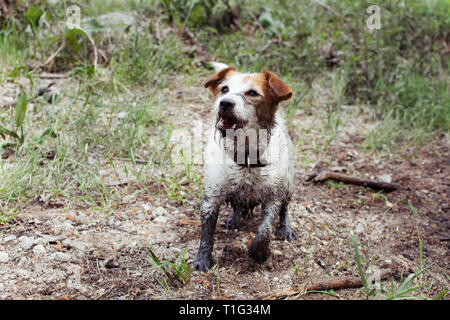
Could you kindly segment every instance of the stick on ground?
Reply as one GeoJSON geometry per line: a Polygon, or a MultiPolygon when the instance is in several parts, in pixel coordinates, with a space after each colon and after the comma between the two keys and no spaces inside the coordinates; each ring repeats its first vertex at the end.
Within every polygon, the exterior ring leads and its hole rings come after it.
{"type": "MultiPolygon", "coordinates": [[[[330,290],[331,289],[336,290],[340,289],[357,288],[362,287],[363,285],[360,277],[346,276],[345,277],[341,277],[326,279],[317,279],[312,281],[308,284],[299,285],[294,287],[283,289],[278,290],[271,293],[261,298],[264,299],[268,299],[269,300],[287,298],[285,297],[293,296],[310,291],[330,290]]],[[[390,274],[390,270],[381,270],[379,278],[381,280],[385,280],[390,274]]]]}
{"type": "Polygon", "coordinates": [[[387,191],[394,191],[399,189],[399,185],[394,183],[390,183],[368,179],[360,178],[338,173],[334,172],[326,171],[322,171],[308,176],[306,180],[308,181],[312,180],[316,182],[322,182],[330,179],[350,184],[361,185],[361,186],[370,187],[374,189],[381,189],[387,191]]]}

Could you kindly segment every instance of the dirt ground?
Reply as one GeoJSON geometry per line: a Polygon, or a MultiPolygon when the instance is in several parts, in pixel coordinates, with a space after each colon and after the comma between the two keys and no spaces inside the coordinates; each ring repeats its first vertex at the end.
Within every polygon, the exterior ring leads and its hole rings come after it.
{"type": "MultiPolygon", "coordinates": [[[[172,258],[186,250],[186,257],[190,263],[196,254],[200,238],[199,206],[200,200],[197,194],[187,195],[184,204],[169,199],[157,180],[149,178],[148,184],[153,193],[125,196],[120,207],[111,214],[89,212],[86,208],[35,203],[25,208],[15,219],[0,225],[0,299],[248,299],[263,298],[276,290],[287,288],[316,279],[358,275],[350,233],[355,234],[360,244],[360,253],[366,265],[389,270],[396,285],[420,267],[418,231],[423,245],[424,265],[433,264],[419,279],[424,286],[418,293],[431,298],[449,287],[449,227],[450,165],[449,136],[441,135],[425,146],[403,150],[397,153],[381,157],[360,151],[361,142],[364,138],[361,128],[366,122],[364,114],[357,114],[325,150],[317,152],[306,142],[299,145],[299,155],[315,154],[314,163],[309,167],[299,166],[294,195],[289,207],[291,224],[299,238],[291,242],[272,241],[270,259],[260,266],[247,259],[247,250],[258,224],[260,212],[244,220],[240,230],[227,230],[223,222],[229,209],[223,207],[215,236],[216,240],[213,255],[218,263],[218,269],[205,273],[193,271],[190,281],[185,286],[165,288],[158,282],[164,275],[147,260],[149,247],[159,257],[172,258]],[[401,189],[390,193],[382,193],[359,186],[306,182],[307,173],[320,169],[332,170],[362,177],[393,181],[401,185],[401,189]],[[417,210],[417,214],[411,209],[411,205],[417,210]]],[[[191,103],[180,114],[180,110],[169,110],[181,127],[184,121],[206,118],[207,110],[201,100],[193,99],[202,89],[194,88],[182,97],[191,103]]],[[[300,110],[294,120],[294,127],[312,128],[325,119],[318,113],[308,114],[300,110]]],[[[340,289],[336,294],[345,299],[365,299],[364,289],[340,289]]],[[[296,131],[291,129],[292,139],[306,141],[318,132],[312,130],[296,131]]],[[[335,299],[328,295],[317,293],[303,293],[290,299],[335,299]]]]}

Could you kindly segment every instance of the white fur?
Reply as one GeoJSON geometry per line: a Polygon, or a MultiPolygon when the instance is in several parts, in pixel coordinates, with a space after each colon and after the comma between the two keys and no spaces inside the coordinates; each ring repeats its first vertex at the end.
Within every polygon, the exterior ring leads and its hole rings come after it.
{"type": "Polygon", "coordinates": [[[209,65],[215,70],[213,71],[218,72],[229,67],[229,66],[223,63],[211,61],[210,60],[209,65]]]}
{"type": "Polygon", "coordinates": [[[214,108],[214,113],[218,114],[220,102],[223,98],[224,99],[232,100],[235,104],[233,112],[236,117],[241,120],[248,121],[248,127],[254,128],[258,128],[257,121],[256,113],[254,107],[250,104],[248,104],[244,98],[244,93],[252,89],[256,91],[260,94],[263,94],[260,92],[258,92],[259,89],[252,86],[250,81],[245,78],[248,74],[235,73],[226,81],[222,83],[219,89],[224,86],[228,86],[229,92],[223,95],[215,101],[213,108],[214,108]]]}
{"type": "Polygon", "coordinates": [[[256,193],[263,201],[267,193],[278,192],[278,189],[292,192],[294,167],[293,166],[293,145],[291,140],[288,135],[283,119],[276,113],[276,124],[271,133],[266,160],[268,165],[261,167],[244,169],[233,161],[225,152],[223,145],[224,141],[217,130],[212,129],[210,133],[205,152],[204,174],[205,196],[210,197],[225,197],[231,188],[238,186],[252,185],[256,193]]]}

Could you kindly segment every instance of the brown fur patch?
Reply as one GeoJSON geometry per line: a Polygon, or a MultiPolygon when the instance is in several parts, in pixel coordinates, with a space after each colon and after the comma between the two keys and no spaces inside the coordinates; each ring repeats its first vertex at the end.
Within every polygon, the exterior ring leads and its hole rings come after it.
{"type": "MultiPolygon", "coordinates": [[[[273,73],[269,71],[264,70],[260,73],[255,75],[245,75],[244,80],[251,82],[254,89],[260,95],[255,97],[247,96],[246,94],[246,100],[255,107],[259,125],[264,128],[271,128],[274,124],[275,114],[278,108],[278,104],[282,101],[288,100],[292,95],[291,88],[281,80],[273,73]]],[[[209,88],[216,98],[220,94],[219,85],[232,75],[238,72],[235,67],[228,67],[210,76],[205,82],[205,88],[209,88]]]]}
{"type": "Polygon", "coordinates": [[[292,92],[289,86],[280,80],[276,75],[271,72],[263,70],[263,72],[254,76],[249,76],[251,81],[258,92],[263,94],[263,99],[248,99],[255,107],[258,119],[258,123],[263,127],[269,128],[274,125],[274,119],[276,111],[277,111],[279,102],[289,99],[292,95],[292,92]]]}
{"type": "Polygon", "coordinates": [[[235,67],[228,67],[212,75],[208,78],[206,80],[204,84],[204,88],[209,88],[214,95],[215,97],[219,93],[218,91],[218,87],[225,79],[229,77],[232,73],[237,72],[235,67]]]}

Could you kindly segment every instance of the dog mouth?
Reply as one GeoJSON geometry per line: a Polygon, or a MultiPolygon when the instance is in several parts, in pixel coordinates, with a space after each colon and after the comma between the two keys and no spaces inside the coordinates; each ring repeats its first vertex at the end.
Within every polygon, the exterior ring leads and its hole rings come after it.
{"type": "Polygon", "coordinates": [[[241,120],[237,118],[233,115],[232,114],[229,114],[225,115],[220,115],[216,124],[216,128],[221,131],[223,132],[228,129],[234,130],[241,129],[245,128],[248,124],[248,121],[241,120]]]}

